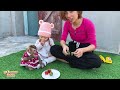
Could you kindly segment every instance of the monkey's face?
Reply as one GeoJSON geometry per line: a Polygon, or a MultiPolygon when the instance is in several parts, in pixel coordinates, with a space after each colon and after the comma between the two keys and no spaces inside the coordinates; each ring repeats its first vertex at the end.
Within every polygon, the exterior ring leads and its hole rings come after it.
{"type": "Polygon", "coordinates": [[[30,55],[31,54],[34,54],[38,51],[36,49],[32,48],[30,49],[29,50],[30,55]]]}

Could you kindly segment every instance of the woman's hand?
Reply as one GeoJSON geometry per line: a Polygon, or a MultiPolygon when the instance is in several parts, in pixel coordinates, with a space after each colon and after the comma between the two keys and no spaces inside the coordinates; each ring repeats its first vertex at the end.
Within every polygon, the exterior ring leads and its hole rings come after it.
{"type": "Polygon", "coordinates": [[[83,48],[80,48],[76,49],[76,50],[73,54],[78,58],[82,57],[83,53],[84,53],[84,49],[83,48]]]}
{"type": "Polygon", "coordinates": [[[69,47],[66,45],[64,45],[63,48],[63,53],[64,55],[68,55],[69,53],[68,54],[69,50],[69,47]]]}

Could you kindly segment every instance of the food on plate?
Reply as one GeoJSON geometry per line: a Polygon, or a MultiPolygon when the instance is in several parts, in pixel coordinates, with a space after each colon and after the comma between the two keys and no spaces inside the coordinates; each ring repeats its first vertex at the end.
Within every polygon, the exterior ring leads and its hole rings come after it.
{"type": "Polygon", "coordinates": [[[45,75],[49,75],[52,76],[53,74],[52,70],[50,69],[49,69],[45,71],[45,75]]]}

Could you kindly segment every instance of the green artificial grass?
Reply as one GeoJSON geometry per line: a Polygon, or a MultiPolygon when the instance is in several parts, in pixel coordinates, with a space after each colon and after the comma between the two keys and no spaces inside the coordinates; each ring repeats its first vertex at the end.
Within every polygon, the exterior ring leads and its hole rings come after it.
{"type": "Polygon", "coordinates": [[[109,56],[112,58],[113,62],[114,63],[110,64],[102,63],[101,67],[96,69],[84,70],[79,69],[75,68],[71,68],[67,63],[64,63],[60,61],[56,61],[49,64],[45,67],[42,69],[36,69],[32,71],[29,70],[25,68],[20,66],[20,61],[22,56],[24,52],[24,50],[22,51],[8,55],[9,56],[0,57],[0,79],[42,79],[42,76],[41,75],[44,70],[53,68],[59,70],[61,75],[60,75],[59,79],[120,79],[120,68],[119,70],[120,64],[120,56],[118,55],[108,53],[96,52],[95,53],[99,55],[100,55],[100,54],[104,56],[104,57],[109,56]],[[16,77],[7,77],[4,73],[4,71],[8,71],[6,70],[13,71],[18,71],[18,73],[14,76],[16,77]]]}

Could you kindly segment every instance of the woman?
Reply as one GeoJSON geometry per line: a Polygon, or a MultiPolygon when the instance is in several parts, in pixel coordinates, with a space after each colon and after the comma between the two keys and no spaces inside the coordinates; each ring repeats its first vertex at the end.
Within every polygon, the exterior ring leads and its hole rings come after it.
{"type": "Polygon", "coordinates": [[[61,19],[66,21],[64,25],[64,27],[63,32],[61,36],[61,40],[60,42],[61,46],[57,45],[52,46],[50,51],[52,55],[56,57],[56,58],[63,59],[67,61],[71,67],[83,69],[88,69],[97,68],[101,66],[101,62],[100,57],[93,53],[93,52],[96,48],[96,36],[95,29],[94,25],[89,19],[85,18],[82,17],[82,11],[62,11],[60,12],[61,18],[61,19]],[[70,35],[72,40],[78,43],[79,43],[79,47],[77,48],[76,49],[73,53],[73,55],[69,55],[69,53],[68,53],[70,49],[66,44],[66,39],[69,32],[70,35]]]}

